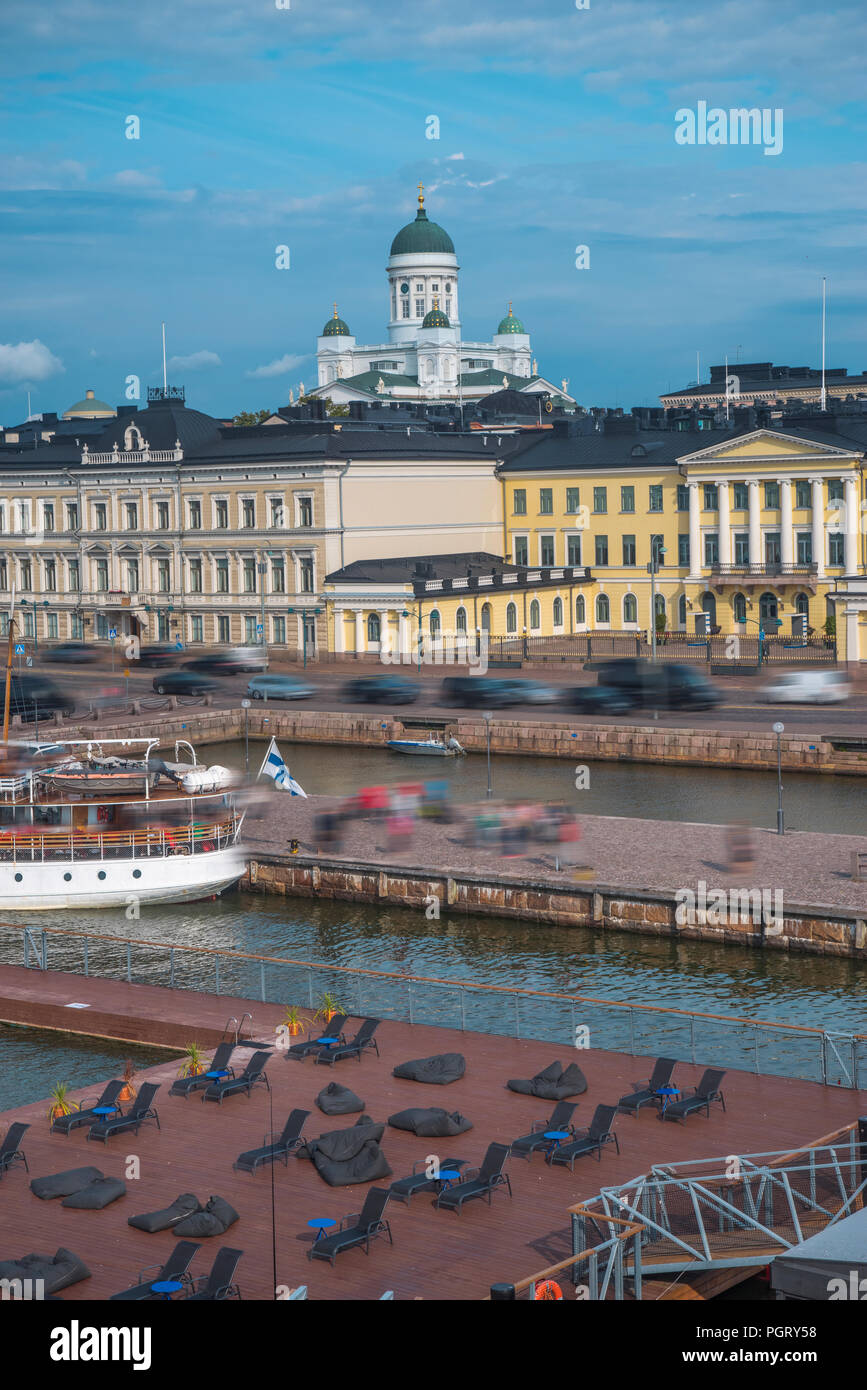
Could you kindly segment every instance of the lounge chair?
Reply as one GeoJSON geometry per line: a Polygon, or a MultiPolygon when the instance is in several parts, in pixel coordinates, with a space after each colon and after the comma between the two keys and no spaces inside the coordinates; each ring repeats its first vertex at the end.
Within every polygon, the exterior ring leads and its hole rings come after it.
{"type": "Polygon", "coordinates": [[[222,1246],[218,1251],[209,1274],[195,1281],[194,1285],[202,1285],[187,1296],[190,1301],[221,1301],[232,1297],[241,1298],[240,1288],[233,1281],[238,1264],[244,1251],[222,1246]]]}
{"type": "Polygon", "coordinates": [[[574,1173],[574,1161],[590,1153],[596,1153],[597,1159],[600,1163],[603,1145],[613,1142],[619,1155],[619,1142],[611,1127],[617,1113],[617,1107],[600,1105],[596,1107],[590,1126],[586,1129],[575,1130],[574,1140],[551,1149],[547,1155],[547,1161],[550,1165],[567,1164],[574,1173]]]}
{"type": "Polygon", "coordinates": [[[180,1095],[185,1097],[190,1093],[207,1086],[213,1078],[207,1077],[207,1071],[228,1071],[231,1078],[235,1075],[234,1069],[230,1067],[229,1063],[236,1046],[232,1043],[224,1042],[218,1045],[211,1061],[205,1072],[190,1076],[180,1077],[173,1082],[169,1094],[173,1096],[180,1095]]]}
{"type": "Polygon", "coordinates": [[[432,1204],[437,1208],[444,1207],[460,1211],[464,1202],[479,1197],[486,1196],[490,1206],[493,1191],[504,1185],[512,1198],[512,1192],[509,1177],[502,1170],[505,1162],[509,1155],[508,1145],[490,1143],[480,1169],[469,1169],[462,1177],[460,1181],[440,1191],[432,1204]]]}
{"type": "Polygon", "coordinates": [[[179,1241],[174,1247],[165,1264],[146,1267],[140,1271],[138,1284],[111,1296],[109,1301],[138,1301],[160,1297],[153,1293],[153,1282],[175,1281],[192,1285],[191,1277],[187,1272],[193,1256],[201,1248],[199,1244],[188,1241],[179,1241]],[[150,1279],[143,1278],[149,1271],[155,1271],[150,1279]]]}
{"type": "Polygon", "coordinates": [[[378,1044],[374,1036],[375,1031],[381,1021],[373,1018],[365,1018],[354,1037],[348,1041],[342,1040],[334,1046],[320,1047],[315,1056],[317,1064],[329,1064],[354,1056],[361,1062],[363,1050],[374,1049],[379,1058],[378,1044]]]}
{"type": "Polygon", "coordinates": [[[27,1123],[16,1122],[10,1125],[0,1147],[0,1177],[16,1163],[23,1163],[29,1173],[29,1168],[26,1157],[19,1147],[20,1141],[25,1131],[31,1126],[27,1123]]]}
{"type": "Polygon", "coordinates": [[[691,1113],[704,1109],[708,1119],[710,1103],[716,1101],[721,1103],[724,1113],[726,1108],[723,1094],[719,1087],[726,1072],[722,1070],[706,1069],[693,1093],[679,1101],[668,1104],[664,1110],[660,1110],[660,1119],[684,1120],[691,1113]]]}
{"type": "Polygon", "coordinates": [[[287,1049],[287,1057],[293,1057],[299,1060],[303,1060],[309,1055],[317,1055],[322,1051],[329,1051],[329,1045],[323,1045],[317,1040],[323,1037],[339,1039],[333,1046],[343,1045],[342,1030],[347,1021],[349,1016],[342,1014],[335,1014],[328,1023],[317,1035],[315,1039],[311,1036],[305,1042],[294,1044],[287,1049]]]}
{"type": "Polygon", "coordinates": [[[311,1112],[300,1109],[293,1109],[280,1135],[270,1134],[265,1136],[262,1147],[242,1153],[233,1165],[234,1169],[255,1173],[257,1166],[273,1162],[280,1157],[287,1167],[289,1154],[303,1142],[301,1135],[304,1124],[311,1112]]]}
{"type": "Polygon", "coordinates": [[[158,1113],[151,1103],[161,1085],[153,1083],[147,1083],[142,1086],[136,1099],[124,1115],[122,1113],[104,1118],[93,1124],[87,1133],[87,1139],[100,1139],[105,1143],[110,1135],[133,1129],[138,1136],[140,1125],[149,1119],[154,1120],[160,1130],[158,1113]]]}
{"type": "Polygon", "coordinates": [[[659,1104],[659,1097],[655,1094],[659,1089],[670,1084],[676,1060],[662,1057],[656,1061],[650,1078],[633,1083],[635,1088],[632,1093],[622,1096],[618,1102],[618,1110],[637,1115],[642,1106],[648,1104],[659,1104]]]}
{"type": "Polygon", "coordinates": [[[390,1224],[382,1217],[390,1195],[388,1189],[373,1186],[367,1193],[361,1212],[344,1217],[341,1221],[339,1230],[333,1234],[316,1240],[306,1253],[310,1259],[328,1259],[333,1266],[338,1254],[357,1246],[363,1246],[365,1253],[369,1255],[370,1240],[384,1234],[388,1236],[389,1243],[393,1245],[390,1224]]]}
{"type": "Polygon", "coordinates": [[[557,1103],[547,1121],[539,1121],[535,1123],[531,1132],[513,1141],[510,1147],[510,1154],[519,1156],[530,1161],[534,1152],[538,1149],[543,1149],[551,1142],[545,1138],[545,1133],[551,1131],[567,1131],[574,1134],[572,1117],[578,1103],[562,1101],[557,1103]]]}
{"type": "Polygon", "coordinates": [[[244,1090],[249,1100],[254,1085],[263,1083],[270,1092],[270,1084],[264,1069],[271,1055],[270,1051],[256,1051],[248,1062],[244,1072],[240,1075],[213,1082],[202,1092],[202,1103],[206,1100],[214,1100],[221,1104],[224,1097],[244,1090]]]}
{"type": "Polygon", "coordinates": [[[50,1133],[59,1132],[67,1134],[79,1126],[99,1121],[102,1117],[94,1113],[94,1108],[117,1105],[118,1098],[125,1085],[124,1080],[112,1080],[106,1086],[101,1096],[89,1104],[85,1102],[80,1108],[66,1115],[55,1118],[50,1127],[50,1133]]]}
{"type": "MultiPolygon", "coordinates": [[[[429,1177],[429,1159],[420,1159],[413,1166],[412,1174],[391,1184],[389,1191],[392,1198],[409,1204],[412,1196],[423,1191],[438,1191],[441,1181],[440,1177],[429,1177]]],[[[467,1165],[468,1159],[450,1157],[442,1160],[441,1167],[447,1170],[459,1170],[467,1165]]]]}

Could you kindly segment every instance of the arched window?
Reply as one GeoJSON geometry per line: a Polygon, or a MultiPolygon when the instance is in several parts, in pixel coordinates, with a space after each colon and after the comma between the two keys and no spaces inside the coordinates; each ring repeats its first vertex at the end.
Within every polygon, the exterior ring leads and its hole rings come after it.
{"type": "Polygon", "coordinates": [[[530,605],[530,630],[538,630],[541,626],[541,616],[539,600],[533,599],[530,605]]]}
{"type": "Polygon", "coordinates": [[[490,633],[492,621],[492,612],[490,603],[483,603],[481,614],[481,624],[482,630],[490,633]]]}
{"type": "Polygon", "coordinates": [[[381,638],[381,625],[380,616],[376,613],[370,613],[367,622],[367,633],[368,641],[372,643],[374,642],[378,643],[381,638]]]}
{"type": "Polygon", "coordinates": [[[716,625],[716,600],[714,595],[707,590],[702,596],[701,601],[701,609],[709,615],[711,628],[716,625]]]}
{"type": "Polygon", "coordinates": [[[681,629],[685,629],[687,625],[687,602],[686,595],[682,594],[679,599],[678,604],[678,624],[681,629]]]}
{"type": "Polygon", "coordinates": [[[576,624],[585,624],[586,620],[586,612],[585,599],[583,595],[579,595],[576,600],[576,624]]]}
{"type": "Polygon", "coordinates": [[[507,607],[506,614],[506,623],[507,633],[517,633],[517,609],[514,602],[510,602],[507,607]]]}
{"type": "Polygon", "coordinates": [[[599,594],[596,599],[596,620],[600,623],[610,623],[610,605],[608,596],[605,594],[599,594]]]}
{"type": "Polygon", "coordinates": [[[435,638],[439,637],[441,630],[441,620],[439,610],[433,609],[430,614],[429,619],[429,628],[431,637],[435,638]]]}
{"type": "Polygon", "coordinates": [[[795,598],[795,609],[797,614],[809,617],[809,597],[805,592],[799,592],[795,598]]]}
{"type": "Polygon", "coordinates": [[[666,602],[664,596],[661,594],[657,593],[655,597],[655,611],[657,616],[666,617],[666,602]]]}
{"type": "Polygon", "coordinates": [[[637,623],[637,601],[635,595],[631,594],[627,594],[624,598],[623,603],[623,620],[625,624],[637,623]]]}
{"type": "Polygon", "coordinates": [[[456,633],[467,633],[467,614],[465,608],[459,607],[455,615],[456,633]]]}
{"type": "Polygon", "coordinates": [[[734,595],[733,602],[733,613],[735,622],[740,623],[745,623],[747,616],[747,603],[746,596],[739,592],[734,595]]]}
{"type": "Polygon", "coordinates": [[[563,605],[561,597],[555,597],[553,604],[553,623],[554,627],[561,627],[563,624],[563,605]]]}
{"type": "Polygon", "coordinates": [[[778,615],[778,605],[777,596],[771,592],[767,591],[761,595],[759,603],[760,620],[763,624],[772,622],[775,626],[778,615]]]}

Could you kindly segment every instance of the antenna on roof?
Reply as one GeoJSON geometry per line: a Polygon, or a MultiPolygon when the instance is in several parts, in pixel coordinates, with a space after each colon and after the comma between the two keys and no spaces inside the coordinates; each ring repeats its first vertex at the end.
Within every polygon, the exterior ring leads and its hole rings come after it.
{"type": "Polygon", "coordinates": [[[826,277],[822,276],[822,303],[821,356],[821,382],[820,409],[824,412],[826,408],[826,381],[825,377],[826,365],[826,277]]]}
{"type": "Polygon", "coordinates": [[[165,321],[162,324],[162,345],[163,367],[163,383],[164,391],[167,391],[167,378],[166,355],[165,321]]]}
{"type": "Polygon", "coordinates": [[[729,393],[728,370],[728,364],[727,353],[725,359],[725,415],[726,423],[729,423],[729,393]]]}
{"type": "Polygon", "coordinates": [[[700,352],[698,349],[696,352],[696,368],[697,372],[696,385],[700,386],[701,382],[700,359],[700,352]]]}

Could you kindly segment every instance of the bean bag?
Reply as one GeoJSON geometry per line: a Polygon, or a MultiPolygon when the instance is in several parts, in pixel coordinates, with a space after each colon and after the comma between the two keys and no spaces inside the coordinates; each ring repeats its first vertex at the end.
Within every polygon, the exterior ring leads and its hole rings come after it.
{"type": "Polygon", "coordinates": [[[472,1128],[472,1122],[458,1112],[448,1112],[441,1108],[419,1109],[411,1108],[395,1114],[388,1118],[388,1125],[397,1129],[410,1131],[421,1137],[446,1137],[461,1134],[472,1128]]]}
{"type": "Polygon", "coordinates": [[[71,1195],[95,1180],[103,1178],[103,1173],[97,1167],[84,1167],[33,1179],[30,1184],[31,1191],[43,1201],[71,1195]]]}
{"type": "Polygon", "coordinates": [[[373,1181],[393,1174],[379,1145],[386,1126],[372,1121],[365,1123],[359,1121],[354,1126],[328,1133],[308,1142],[298,1153],[298,1158],[310,1158],[321,1177],[332,1187],[373,1181]]]}
{"type": "Polygon", "coordinates": [[[553,1100],[561,1100],[587,1092],[587,1080],[574,1062],[564,1070],[559,1061],[555,1061],[538,1074],[528,1080],[520,1080],[510,1079],[507,1083],[508,1088],[518,1093],[553,1100]]]}
{"type": "Polygon", "coordinates": [[[126,1195],[126,1183],[121,1179],[109,1177],[99,1177],[79,1190],[67,1196],[61,1203],[62,1207],[90,1210],[100,1210],[116,1200],[126,1195]]]}
{"type": "Polygon", "coordinates": [[[225,1200],[218,1196],[211,1196],[204,1209],[191,1214],[174,1226],[173,1230],[175,1235],[183,1237],[206,1237],[224,1234],[229,1227],[240,1219],[238,1213],[225,1200]]]}
{"type": "Polygon", "coordinates": [[[171,1205],[165,1209],[134,1216],[128,1218],[128,1225],[150,1233],[154,1233],[170,1228],[186,1217],[202,1209],[199,1200],[194,1194],[186,1193],[179,1195],[171,1205]]]}
{"type": "Polygon", "coordinates": [[[316,1096],[316,1102],[320,1109],[327,1115],[341,1115],[359,1112],[364,1110],[364,1102],[350,1089],[336,1083],[330,1083],[316,1096]]]}
{"type": "Polygon", "coordinates": [[[31,1253],[18,1260],[0,1261],[0,1279],[15,1279],[44,1280],[44,1293],[49,1295],[91,1276],[91,1272],[79,1257],[65,1248],[59,1248],[54,1256],[31,1253]]]}
{"type": "Polygon", "coordinates": [[[423,1059],[412,1060],[399,1065],[393,1069],[393,1076],[429,1084],[447,1085],[459,1079],[465,1074],[466,1064],[463,1055],[455,1053],[446,1053],[423,1059]]]}

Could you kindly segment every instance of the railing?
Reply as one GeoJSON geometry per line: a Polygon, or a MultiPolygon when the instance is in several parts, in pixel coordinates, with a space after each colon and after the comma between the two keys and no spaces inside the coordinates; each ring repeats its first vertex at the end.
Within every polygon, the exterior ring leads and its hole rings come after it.
{"type": "Polygon", "coordinates": [[[739,576],[765,578],[792,576],[797,577],[816,577],[818,573],[817,563],[800,562],[762,562],[752,563],[748,562],[736,563],[715,563],[710,566],[711,576],[739,576]]]}
{"type": "Polygon", "coordinates": [[[135,859],[193,854],[224,849],[236,841],[241,819],[234,817],[214,824],[164,828],[153,828],[134,831],[49,831],[34,833],[28,830],[0,831],[0,862],[23,863],[51,863],[128,858],[135,859]]]}
{"type": "Polygon", "coordinates": [[[535,1301],[537,1287],[564,1277],[572,1284],[576,1296],[580,1295],[588,1301],[604,1301],[610,1293],[616,1301],[623,1300],[627,1265],[631,1258],[631,1285],[634,1299],[641,1300],[641,1236],[645,1230],[641,1222],[606,1216],[606,1226],[620,1228],[588,1248],[581,1248],[587,1223],[595,1220],[596,1214],[580,1203],[569,1208],[573,1249],[571,1256],[509,1286],[507,1297],[535,1301]]]}
{"type": "MultiPolygon", "coordinates": [[[[741,631],[707,636],[683,630],[670,630],[657,634],[657,660],[665,661],[713,662],[736,671],[738,665],[758,664],[760,651],[763,663],[795,665],[835,664],[836,644],[833,638],[815,635],[801,639],[792,635],[748,636],[741,631]]],[[[564,633],[556,636],[518,637],[489,636],[488,662],[575,663],[610,657],[638,657],[650,659],[651,649],[647,632],[640,630],[594,630],[581,633],[564,633]]]]}
{"type": "MultiPolygon", "coordinates": [[[[867,1086],[867,1035],[827,1031],[800,1025],[760,1021],[567,994],[387,972],[248,953],[51,928],[39,930],[41,968],[88,974],[280,1004],[293,1003],[312,1008],[326,991],[339,999],[344,1012],[418,1024],[516,1037],[643,1056],[663,1055],[683,1061],[816,1081],[846,1087],[867,1086]]],[[[26,933],[36,928],[0,923],[0,964],[28,963],[26,933]]]]}

